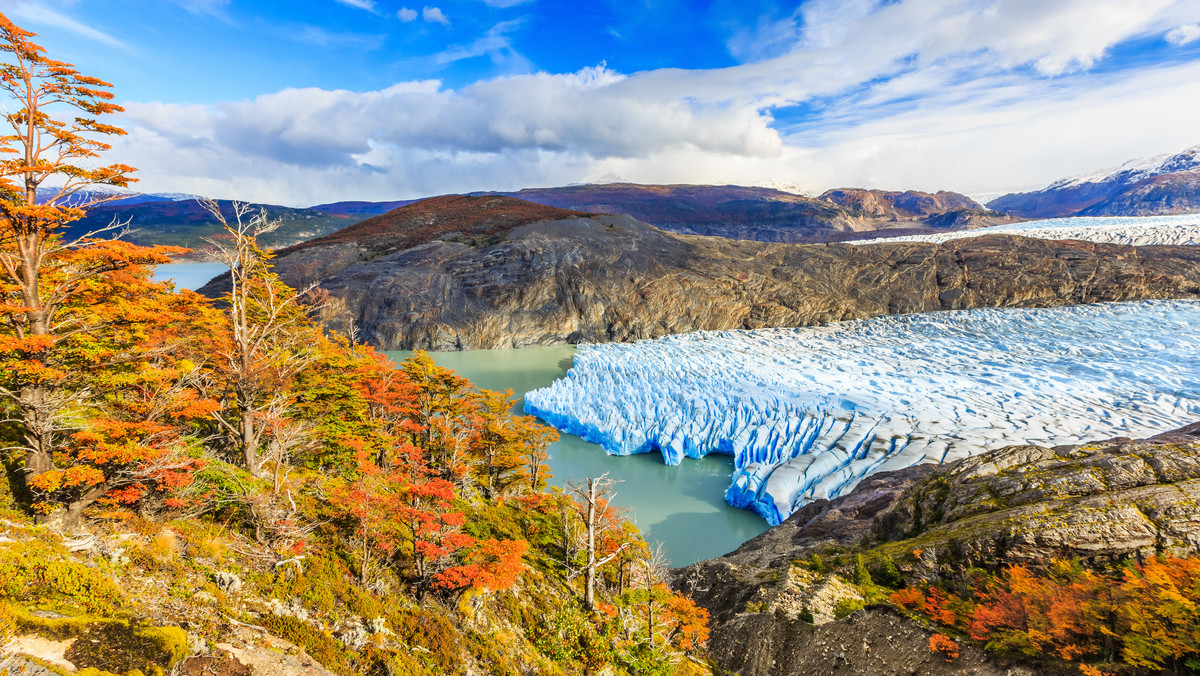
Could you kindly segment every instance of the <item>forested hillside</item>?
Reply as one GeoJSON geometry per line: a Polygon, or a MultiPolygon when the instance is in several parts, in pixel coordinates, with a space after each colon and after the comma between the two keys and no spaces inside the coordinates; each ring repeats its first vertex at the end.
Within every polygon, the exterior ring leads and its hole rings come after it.
{"type": "Polygon", "coordinates": [[[510,394],[481,391],[421,353],[398,367],[363,345],[324,330],[309,319],[323,298],[285,287],[271,271],[258,239],[276,226],[263,212],[209,205],[223,236],[214,242],[234,271],[230,292],[216,302],[153,280],[152,268],[186,251],[90,237],[66,243],[60,231],[95,204],[71,199],[93,185],[124,186],[132,181],[130,166],[93,166],[119,129],[90,118],[118,112],[108,85],[45,56],[29,34],[0,16],[0,48],[9,56],[2,83],[28,105],[5,116],[20,133],[5,139],[16,152],[0,163],[0,385],[5,482],[0,495],[0,641],[7,670],[106,673],[249,673],[380,673],[589,673],[607,665],[615,673],[686,673],[705,638],[705,613],[662,584],[662,569],[635,529],[607,504],[612,485],[601,478],[571,491],[547,491],[546,447],[558,435],[529,417],[512,416],[510,394]],[[37,188],[52,175],[63,180],[56,198],[36,200],[37,188]]]}

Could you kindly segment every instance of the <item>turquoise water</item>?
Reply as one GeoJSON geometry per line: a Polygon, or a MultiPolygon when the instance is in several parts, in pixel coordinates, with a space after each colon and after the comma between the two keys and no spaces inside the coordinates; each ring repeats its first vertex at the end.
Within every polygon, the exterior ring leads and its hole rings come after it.
{"type": "MultiPolygon", "coordinates": [[[[667,467],[657,453],[623,457],[609,456],[597,445],[566,434],[548,449],[553,486],[606,473],[621,480],[614,503],[631,511],[629,515],[650,542],[662,542],[672,565],[680,566],[727,553],[768,527],[756,514],[727,506],[722,498],[733,470],[732,459],[726,456],[709,456],[699,461],[685,459],[679,467],[667,467]]],[[[479,387],[502,391],[511,388],[517,396],[548,384],[568,371],[575,349],[569,345],[519,349],[431,353],[436,363],[469,379],[479,387]]],[[[397,362],[409,356],[409,352],[385,352],[397,362]]]]}
{"type": "MultiPolygon", "coordinates": [[[[629,515],[650,542],[662,542],[672,565],[680,566],[727,553],[768,527],[756,514],[727,506],[722,498],[733,469],[731,457],[713,455],[698,461],[686,459],[680,467],[666,467],[657,453],[624,457],[608,456],[601,447],[571,435],[565,435],[549,448],[549,466],[553,475],[550,482],[558,486],[608,472],[610,476],[621,480],[614,503],[631,511],[629,515]]],[[[501,391],[511,388],[518,397],[531,390],[545,386],[567,373],[576,350],[571,345],[520,349],[431,353],[438,364],[468,378],[479,387],[501,391]]],[[[179,288],[196,289],[226,269],[220,263],[178,263],[158,266],[154,275],[158,280],[173,279],[179,288]]],[[[387,352],[395,361],[403,360],[410,352],[387,352]]]]}
{"type": "Polygon", "coordinates": [[[154,276],[156,280],[174,280],[177,288],[193,290],[198,289],[214,277],[226,271],[227,267],[221,263],[202,262],[198,263],[173,263],[156,266],[154,276]]]}

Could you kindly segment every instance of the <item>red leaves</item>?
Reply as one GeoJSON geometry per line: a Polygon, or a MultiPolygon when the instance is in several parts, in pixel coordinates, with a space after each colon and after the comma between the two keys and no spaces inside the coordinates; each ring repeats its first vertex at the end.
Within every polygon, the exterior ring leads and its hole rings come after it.
{"type": "Polygon", "coordinates": [[[929,640],[929,647],[931,651],[938,654],[944,658],[947,663],[952,662],[959,657],[959,647],[957,643],[948,637],[942,634],[932,634],[929,640]]]}
{"type": "Polygon", "coordinates": [[[664,620],[669,629],[669,636],[674,643],[685,650],[692,650],[702,647],[707,641],[709,634],[708,624],[709,615],[708,611],[696,605],[694,601],[688,597],[678,593],[672,593],[667,599],[664,620]]]}
{"type": "Polygon", "coordinates": [[[467,564],[449,568],[435,576],[435,586],[445,589],[456,589],[470,586],[477,589],[485,588],[495,591],[511,588],[525,568],[523,557],[529,547],[525,540],[503,540],[489,539],[482,542],[466,556],[467,564]]]}
{"type": "MultiPolygon", "coordinates": [[[[891,594],[890,602],[921,613],[943,626],[962,628],[964,624],[971,639],[987,642],[988,651],[1031,657],[1052,657],[1075,662],[1093,660],[1111,661],[1119,656],[1132,667],[1158,670],[1200,656],[1200,575],[1200,558],[1182,559],[1168,556],[1150,559],[1130,566],[1118,576],[1098,574],[1059,560],[1038,574],[1023,566],[1010,566],[1002,576],[987,578],[972,598],[960,598],[932,586],[925,592],[911,587],[891,594]]],[[[949,638],[937,639],[949,655],[949,638]]],[[[1103,673],[1093,667],[1086,667],[1083,673],[1103,673]]],[[[931,650],[939,651],[931,638],[931,650]]]]}
{"type": "Polygon", "coordinates": [[[919,612],[924,610],[925,606],[925,595],[919,588],[913,587],[907,587],[894,593],[889,596],[889,601],[894,604],[905,608],[906,610],[919,612]]]}

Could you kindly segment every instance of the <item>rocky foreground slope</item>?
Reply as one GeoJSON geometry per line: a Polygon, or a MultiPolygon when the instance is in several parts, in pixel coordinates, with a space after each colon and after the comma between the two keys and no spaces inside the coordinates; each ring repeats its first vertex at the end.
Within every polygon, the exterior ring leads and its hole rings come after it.
{"type": "Polygon", "coordinates": [[[934,631],[887,608],[871,607],[831,623],[837,604],[862,602],[857,590],[834,575],[813,571],[814,553],[831,561],[861,553],[900,561],[900,573],[909,579],[950,578],[971,568],[994,570],[1011,563],[1043,565],[1055,558],[1075,559],[1092,568],[1162,553],[1191,557],[1200,553],[1200,423],[1148,440],[1117,439],[1102,443],[1060,447],[1014,446],[941,466],[921,465],[872,477],[846,497],[814,502],[729,555],[676,570],[676,585],[690,592],[713,616],[710,652],[719,667],[738,675],[852,673],[895,674],[926,673],[1014,674],[964,645],[962,659],[951,666],[924,647],[934,631]],[[805,607],[814,615],[817,627],[798,618],[805,607]]]}
{"type": "MultiPolygon", "coordinates": [[[[494,196],[442,198],[419,202],[278,254],[274,265],[285,281],[299,287],[317,281],[332,297],[321,320],[338,331],[352,328],[378,348],[447,350],[634,340],[690,331],[799,326],[880,315],[979,307],[1034,307],[1121,300],[1200,297],[1200,251],[1193,247],[1136,247],[991,236],[942,244],[800,245],[675,235],[628,217],[579,214],[494,196]]],[[[216,293],[220,287],[212,284],[201,292],[216,293]]]]}

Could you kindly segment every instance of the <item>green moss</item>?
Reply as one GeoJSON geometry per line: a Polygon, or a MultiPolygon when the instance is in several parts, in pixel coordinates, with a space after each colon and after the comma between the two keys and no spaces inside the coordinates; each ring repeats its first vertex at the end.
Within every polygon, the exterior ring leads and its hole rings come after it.
{"type": "Polygon", "coordinates": [[[842,599],[836,605],[834,611],[834,619],[841,619],[846,617],[859,610],[865,607],[864,601],[857,599],[842,599]]]}
{"type": "Polygon", "coordinates": [[[110,618],[85,615],[66,617],[47,618],[16,610],[16,622],[20,630],[54,640],[76,639],[65,653],[65,658],[74,664],[94,669],[121,674],[137,670],[147,674],[162,673],[172,667],[189,653],[189,642],[186,632],[176,626],[158,627],[141,625],[125,618],[110,618]]]}
{"type": "Polygon", "coordinates": [[[346,676],[352,676],[358,672],[352,665],[350,657],[342,645],[326,632],[321,631],[294,617],[269,615],[260,619],[261,625],[274,634],[304,648],[310,656],[331,671],[346,676]]]}

